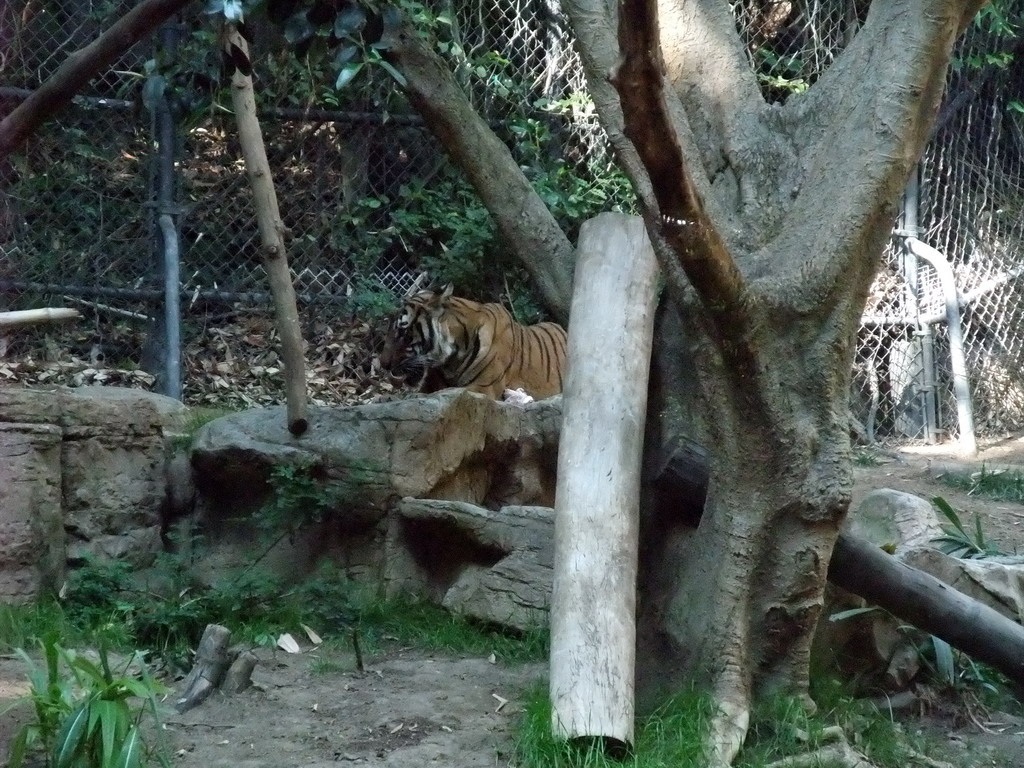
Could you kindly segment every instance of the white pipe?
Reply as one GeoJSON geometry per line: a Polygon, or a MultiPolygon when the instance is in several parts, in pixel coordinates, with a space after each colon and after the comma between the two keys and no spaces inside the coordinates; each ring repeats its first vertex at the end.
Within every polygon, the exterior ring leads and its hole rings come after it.
{"type": "Polygon", "coordinates": [[[953,376],[954,392],[957,405],[960,447],[962,452],[968,455],[976,455],[977,447],[973,419],[973,412],[963,344],[963,334],[959,304],[959,299],[953,271],[948,259],[939,251],[914,237],[907,237],[904,242],[910,252],[929,263],[935,270],[944,293],[946,309],[946,318],[950,347],[950,357],[953,376]]]}

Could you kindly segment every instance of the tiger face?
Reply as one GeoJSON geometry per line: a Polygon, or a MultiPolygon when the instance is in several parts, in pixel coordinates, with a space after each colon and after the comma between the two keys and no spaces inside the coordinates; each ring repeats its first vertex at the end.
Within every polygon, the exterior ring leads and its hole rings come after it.
{"type": "Polygon", "coordinates": [[[379,359],[382,366],[395,378],[403,382],[418,384],[422,392],[429,373],[436,368],[441,350],[435,350],[433,340],[438,336],[434,332],[433,321],[443,310],[444,303],[450,296],[453,288],[449,285],[440,295],[430,291],[421,291],[408,298],[390,321],[383,349],[379,359]]]}

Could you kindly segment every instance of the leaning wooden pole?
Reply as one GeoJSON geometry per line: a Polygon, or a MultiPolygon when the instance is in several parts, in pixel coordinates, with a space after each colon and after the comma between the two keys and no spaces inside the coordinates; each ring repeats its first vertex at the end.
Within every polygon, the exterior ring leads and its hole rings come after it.
{"type": "Polygon", "coordinates": [[[584,223],[580,233],[568,338],[562,426],[559,450],[555,510],[554,578],[551,612],[550,692],[554,733],[566,739],[599,739],[613,752],[633,744],[634,731],[635,619],[640,474],[658,268],[641,218],[606,213],[584,223]]]}
{"type": "Polygon", "coordinates": [[[248,47],[235,22],[226,21],[221,42],[226,63],[232,68],[231,94],[245,165],[252,190],[262,244],[261,250],[272,293],[281,343],[285,377],[288,430],[295,435],[303,434],[308,426],[307,413],[305,368],[302,339],[294,288],[291,278],[284,239],[285,229],[282,221],[256,110],[248,47]]]}

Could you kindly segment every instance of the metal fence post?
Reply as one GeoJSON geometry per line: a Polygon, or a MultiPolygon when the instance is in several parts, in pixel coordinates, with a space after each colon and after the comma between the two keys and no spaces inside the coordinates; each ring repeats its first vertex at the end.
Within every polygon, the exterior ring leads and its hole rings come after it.
{"type": "MultiPolygon", "coordinates": [[[[158,143],[156,215],[161,236],[159,240],[162,265],[164,311],[164,327],[162,391],[166,396],[182,400],[180,282],[180,243],[173,216],[177,215],[175,166],[176,142],[175,114],[165,88],[161,89],[155,112],[155,136],[158,143]]],[[[179,37],[179,26],[175,21],[162,26],[159,35],[159,44],[166,56],[165,64],[173,60],[179,37]]]]}
{"type": "MultiPolygon", "coordinates": [[[[907,297],[912,305],[908,309],[908,314],[916,326],[912,344],[921,364],[917,377],[916,392],[921,404],[920,414],[923,422],[920,426],[927,444],[939,443],[942,430],[937,407],[936,376],[934,356],[932,352],[934,345],[934,332],[931,325],[919,323],[920,305],[919,264],[917,256],[910,248],[903,248],[900,260],[901,269],[906,287],[907,297]]],[[[919,232],[920,190],[920,164],[913,168],[904,194],[902,215],[903,221],[899,233],[915,239],[919,232]]]]}
{"type": "Polygon", "coordinates": [[[953,269],[945,255],[916,238],[908,237],[906,241],[907,249],[926,261],[936,270],[944,295],[947,327],[950,349],[950,361],[953,377],[953,383],[958,415],[958,436],[961,449],[965,454],[972,455],[978,452],[974,428],[973,409],[963,341],[963,333],[959,303],[959,297],[953,269]]]}

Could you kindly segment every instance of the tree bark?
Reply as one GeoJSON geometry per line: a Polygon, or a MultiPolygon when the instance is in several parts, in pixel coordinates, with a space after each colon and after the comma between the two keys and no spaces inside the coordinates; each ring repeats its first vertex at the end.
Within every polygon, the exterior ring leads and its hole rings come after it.
{"type": "Polygon", "coordinates": [[[301,332],[294,288],[291,278],[284,239],[286,230],[282,221],[256,110],[247,43],[233,22],[225,22],[222,37],[224,60],[232,64],[231,93],[245,165],[252,190],[262,244],[261,252],[273,296],[278,330],[280,335],[285,378],[288,429],[294,436],[302,435],[308,427],[306,393],[305,365],[301,332]]]}
{"type": "Polygon", "coordinates": [[[405,94],[452,158],[468,177],[520,262],[530,275],[546,306],[559,323],[568,325],[574,258],[573,247],[506,147],[476,111],[444,62],[419,36],[415,29],[408,23],[388,33],[386,56],[406,77],[405,94]]]}
{"type": "Polygon", "coordinates": [[[567,353],[567,374],[563,397],[563,425],[559,447],[555,511],[554,577],[551,610],[550,692],[553,706],[552,722],[555,733],[569,739],[599,737],[613,750],[633,742],[635,647],[635,613],[640,467],[658,275],[657,263],[640,218],[608,213],[586,222],[581,229],[567,353]]]}
{"type": "Polygon", "coordinates": [[[176,711],[182,713],[199,705],[220,685],[233,660],[229,651],[231,631],[221,625],[209,624],[205,629],[197,650],[195,663],[182,684],[182,692],[175,703],[176,711]]]}
{"type": "Polygon", "coordinates": [[[95,76],[115,62],[127,49],[157,28],[175,13],[189,4],[190,0],[143,0],[89,45],[71,54],[52,76],[0,122],[0,159],[6,157],[46,120],[60,110],[95,76]]]}

